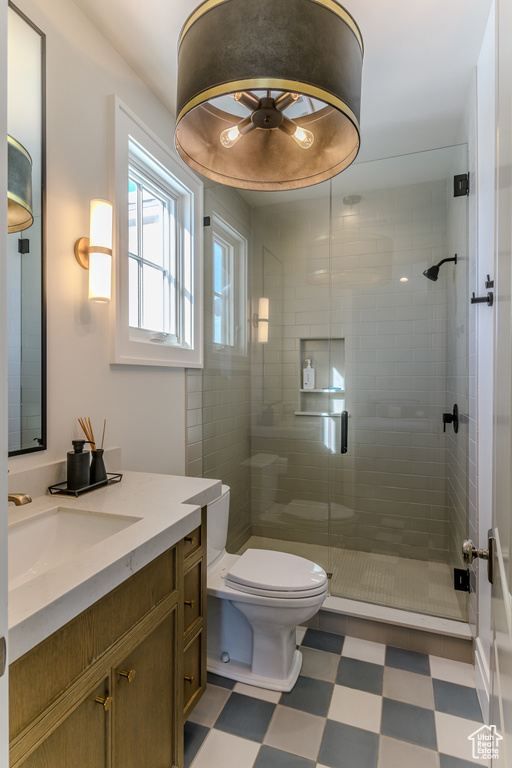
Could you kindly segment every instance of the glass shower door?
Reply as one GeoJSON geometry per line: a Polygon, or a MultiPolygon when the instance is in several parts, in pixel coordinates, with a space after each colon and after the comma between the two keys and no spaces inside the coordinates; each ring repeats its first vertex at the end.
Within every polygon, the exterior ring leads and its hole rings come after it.
{"type": "Polygon", "coordinates": [[[443,432],[442,417],[457,402],[460,411],[467,413],[467,198],[453,198],[453,175],[463,173],[467,166],[466,146],[354,165],[332,181],[330,249],[330,368],[337,370],[340,344],[344,352],[345,407],[348,413],[348,453],[340,453],[340,433],[329,456],[329,513],[331,594],[465,620],[466,594],[454,591],[451,567],[458,564],[457,540],[461,541],[467,515],[468,420],[463,419],[459,433],[443,432]],[[458,260],[441,266],[437,281],[426,279],[424,270],[458,253],[458,260]]]}

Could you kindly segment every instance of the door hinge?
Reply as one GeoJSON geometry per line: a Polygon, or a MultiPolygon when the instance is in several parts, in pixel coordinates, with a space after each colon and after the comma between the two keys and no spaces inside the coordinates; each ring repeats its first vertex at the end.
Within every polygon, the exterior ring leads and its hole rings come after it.
{"type": "Polygon", "coordinates": [[[463,196],[468,196],[470,191],[469,182],[469,173],[458,175],[454,175],[454,197],[463,196]]]}
{"type": "Polygon", "coordinates": [[[454,589],[459,591],[463,591],[470,592],[470,578],[469,569],[462,569],[454,568],[454,589]]]}
{"type": "Polygon", "coordinates": [[[18,241],[18,252],[21,254],[26,254],[30,252],[30,240],[27,238],[20,238],[18,241]]]}

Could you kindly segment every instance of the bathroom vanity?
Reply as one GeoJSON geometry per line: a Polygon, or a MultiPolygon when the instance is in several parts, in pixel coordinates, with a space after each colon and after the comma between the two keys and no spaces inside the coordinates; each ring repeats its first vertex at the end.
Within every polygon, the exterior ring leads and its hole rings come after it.
{"type": "Polygon", "coordinates": [[[74,500],[58,499],[63,505],[55,507],[55,497],[35,500],[33,504],[12,511],[12,528],[39,525],[41,520],[66,513],[80,524],[94,528],[96,518],[109,516],[135,520],[113,534],[19,584],[20,576],[10,592],[10,765],[28,768],[77,768],[182,766],[183,762],[183,724],[206,688],[206,556],[205,505],[219,494],[220,482],[134,473],[126,473],[122,483],[74,500]]]}

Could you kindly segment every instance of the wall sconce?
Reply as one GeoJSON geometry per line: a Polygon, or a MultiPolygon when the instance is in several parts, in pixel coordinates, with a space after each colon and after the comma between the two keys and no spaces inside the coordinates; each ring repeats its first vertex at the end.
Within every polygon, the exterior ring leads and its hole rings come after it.
{"type": "Polygon", "coordinates": [[[253,314],[253,327],[257,329],[257,339],[258,343],[267,343],[269,336],[269,299],[263,297],[258,300],[258,312],[253,314]]]}
{"type": "Polygon", "coordinates": [[[76,259],[82,268],[89,270],[89,299],[93,301],[107,303],[111,300],[112,239],[112,203],[99,199],[92,199],[90,206],[90,238],[82,237],[75,242],[74,251],[76,259]]]}

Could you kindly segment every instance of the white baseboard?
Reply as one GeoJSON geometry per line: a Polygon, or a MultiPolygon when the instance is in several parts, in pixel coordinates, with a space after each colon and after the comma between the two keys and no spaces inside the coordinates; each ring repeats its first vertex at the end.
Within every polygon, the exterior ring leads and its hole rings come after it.
{"type": "Polygon", "coordinates": [[[490,715],[490,670],[488,665],[480,638],[477,637],[475,643],[475,681],[478,697],[482,711],[484,723],[488,724],[490,715]]]}

